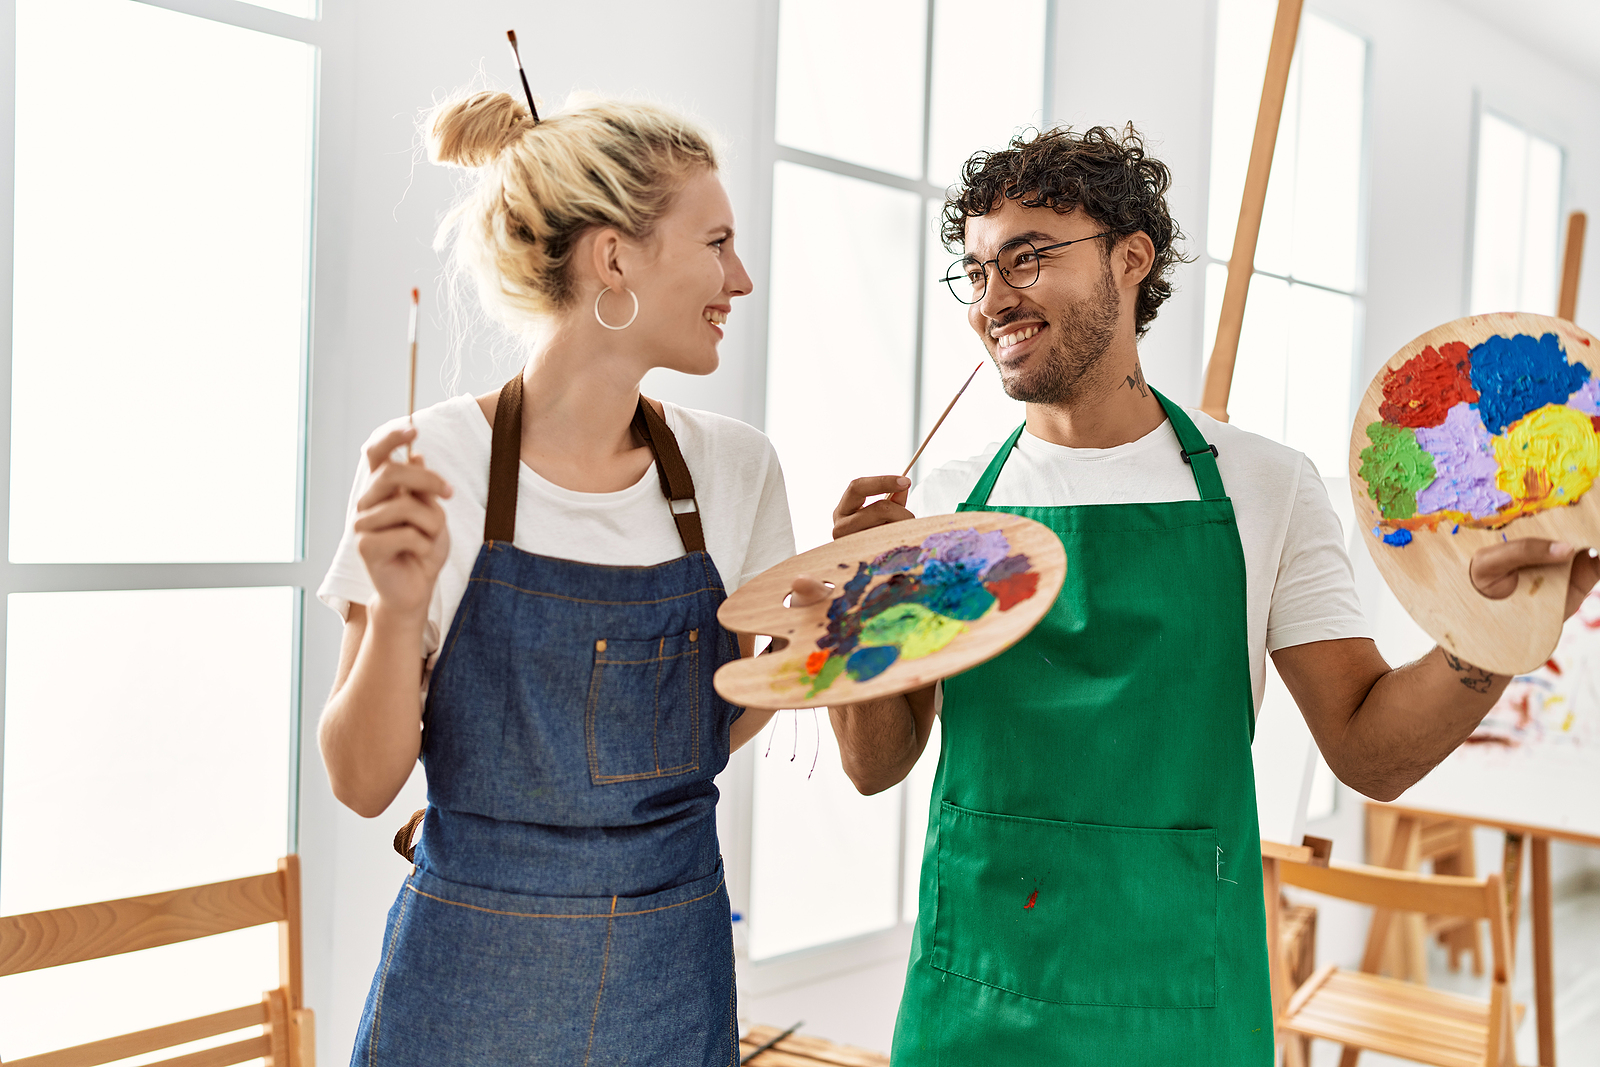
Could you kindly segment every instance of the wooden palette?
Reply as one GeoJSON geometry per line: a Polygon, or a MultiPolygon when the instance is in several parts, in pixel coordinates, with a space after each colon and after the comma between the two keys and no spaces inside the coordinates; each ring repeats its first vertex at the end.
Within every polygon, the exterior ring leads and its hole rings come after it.
{"type": "Polygon", "coordinates": [[[1594,468],[1600,465],[1600,388],[1592,371],[1600,364],[1600,349],[1593,337],[1565,320],[1530,314],[1495,313],[1460,319],[1431,330],[1396,352],[1371,383],[1358,410],[1348,455],[1357,526],[1388,586],[1417,623],[1443,648],[1475,666],[1500,674],[1524,674],[1548,660],[1560,637],[1571,561],[1523,571],[1516,591],[1500,601],[1483,597],[1472,585],[1467,567],[1475,550],[1501,540],[1530,537],[1567,541],[1581,549],[1600,544],[1600,487],[1589,488],[1594,468]]]}
{"type": "Polygon", "coordinates": [[[800,554],[761,573],[726,599],[717,616],[723,626],[738,633],[768,635],[784,645],[777,652],[725,664],[713,678],[717,692],[736,706],[768,710],[850,704],[909,692],[983,663],[1020,641],[1048,613],[1062,585],[1067,563],[1061,541],[1049,528],[1031,520],[1004,512],[971,512],[909,520],[863,531],[800,554]],[[832,599],[806,607],[785,606],[794,579],[802,573],[834,586],[832,599]]]}

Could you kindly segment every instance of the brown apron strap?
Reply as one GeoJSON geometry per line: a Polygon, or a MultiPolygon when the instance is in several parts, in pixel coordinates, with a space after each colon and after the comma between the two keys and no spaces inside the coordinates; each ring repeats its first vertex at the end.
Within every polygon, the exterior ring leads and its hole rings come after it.
{"type": "MultiPolygon", "coordinates": [[[[498,399],[492,432],[489,481],[483,540],[511,543],[514,536],[519,476],[523,396],[523,379],[520,373],[503,386],[498,399]]],[[[633,420],[633,428],[654,455],[662,491],[667,500],[686,552],[705,551],[705,542],[691,475],[671,428],[642,395],[633,420]]]]}
{"type": "Polygon", "coordinates": [[[426,808],[417,810],[397,832],[393,842],[395,851],[408,861],[415,863],[414,857],[417,840],[418,832],[426,812],[426,808]]]}
{"type": "Polygon", "coordinates": [[[518,492],[522,417],[523,379],[520,373],[503,386],[498,399],[492,433],[489,482],[484,530],[484,541],[513,542],[518,492]]]}
{"type": "Polygon", "coordinates": [[[686,552],[691,553],[705,550],[705,539],[696,501],[692,476],[683,458],[675,436],[664,419],[641,394],[633,425],[654,455],[663,493],[668,499],[672,514],[686,552]]]}

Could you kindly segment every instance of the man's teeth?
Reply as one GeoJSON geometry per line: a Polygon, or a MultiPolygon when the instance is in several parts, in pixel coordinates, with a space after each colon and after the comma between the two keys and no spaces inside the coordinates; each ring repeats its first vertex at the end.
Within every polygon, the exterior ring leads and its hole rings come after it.
{"type": "Polygon", "coordinates": [[[1011,347],[1034,336],[1042,329],[1042,325],[1034,325],[1001,336],[998,340],[998,345],[1003,348],[1011,347]]]}
{"type": "Polygon", "coordinates": [[[726,323],[727,319],[727,313],[714,309],[706,309],[703,315],[704,319],[714,324],[720,325],[726,323]]]}

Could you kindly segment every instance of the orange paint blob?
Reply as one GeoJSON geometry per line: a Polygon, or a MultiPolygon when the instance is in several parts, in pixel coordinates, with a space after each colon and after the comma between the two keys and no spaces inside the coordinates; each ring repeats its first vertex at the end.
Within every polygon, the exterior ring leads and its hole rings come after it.
{"type": "Polygon", "coordinates": [[[996,598],[1000,610],[1005,611],[1034,595],[1038,586],[1039,576],[1037,572],[1029,571],[984,584],[986,589],[996,598]]]}
{"type": "Polygon", "coordinates": [[[805,662],[805,669],[808,675],[815,676],[821,671],[828,658],[828,652],[821,650],[810,652],[805,662]]]}

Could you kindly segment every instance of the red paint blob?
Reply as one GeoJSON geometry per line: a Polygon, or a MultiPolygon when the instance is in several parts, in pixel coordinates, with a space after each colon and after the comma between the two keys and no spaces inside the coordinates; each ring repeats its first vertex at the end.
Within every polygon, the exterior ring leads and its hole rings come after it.
{"type": "Polygon", "coordinates": [[[1590,418],[1592,428],[1598,433],[1600,433],[1600,416],[1591,415],[1590,418]]]}
{"type": "Polygon", "coordinates": [[[1544,666],[1558,676],[1562,674],[1560,666],[1552,659],[1547,660],[1544,666]]]}
{"type": "Polygon", "coordinates": [[[1028,571],[985,584],[985,588],[996,597],[1001,611],[1006,611],[1021,601],[1031,598],[1037,590],[1039,576],[1037,572],[1028,571]]]}
{"type": "Polygon", "coordinates": [[[1024,906],[1024,910],[1032,909],[1035,905],[1039,890],[1035,889],[1030,896],[1024,906]]]}
{"type": "Polygon", "coordinates": [[[822,650],[810,652],[805,663],[805,668],[808,675],[814,676],[818,674],[827,661],[828,653],[822,650]]]}
{"type": "Polygon", "coordinates": [[[1470,381],[1470,349],[1462,342],[1449,342],[1437,350],[1430,346],[1424,348],[1419,354],[1385,375],[1383,387],[1384,399],[1379,408],[1379,415],[1386,423],[1411,427],[1434,427],[1443,423],[1450,408],[1461,402],[1475,402],[1480,398],[1470,381]]]}

